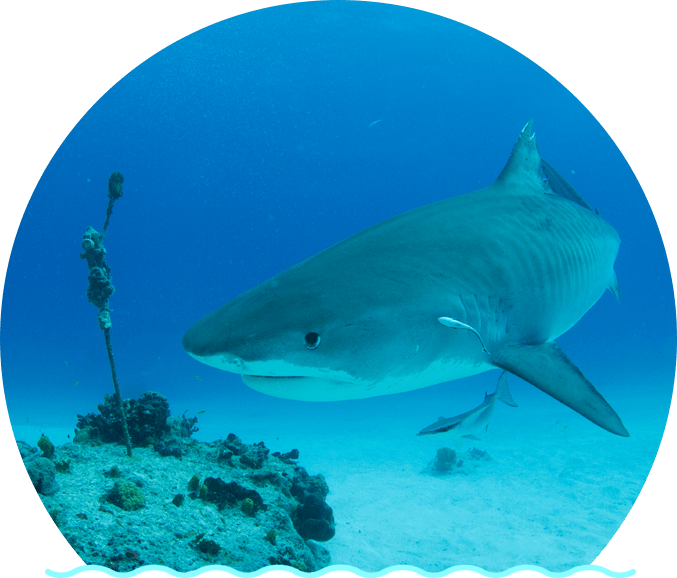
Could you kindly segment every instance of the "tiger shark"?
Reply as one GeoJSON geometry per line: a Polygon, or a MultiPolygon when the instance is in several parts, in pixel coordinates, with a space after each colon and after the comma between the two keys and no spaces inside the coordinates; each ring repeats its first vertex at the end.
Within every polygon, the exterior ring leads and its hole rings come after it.
{"type": "Polygon", "coordinates": [[[194,358],[211,366],[241,375],[245,384],[257,391],[282,398],[311,401],[331,401],[372,397],[413,390],[499,368],[522,378],[611,433],[629,436],[618,415],[554,340],[571,328],[609,289],[618,300],[621,291],[613,268],[620,242],[618,234],[540,154],[531,121],[522,130],[505,167],[492,185],[477,191],[448,198],[391,218],[328,248],[238,296],[196,322],[183,337],[183,348],[194,358]]]}

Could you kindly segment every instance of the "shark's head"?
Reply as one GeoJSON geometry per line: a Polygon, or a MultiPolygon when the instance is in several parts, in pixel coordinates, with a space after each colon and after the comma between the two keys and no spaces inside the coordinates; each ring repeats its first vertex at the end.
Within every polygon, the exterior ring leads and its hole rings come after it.
{"type": "MultiPolygon", "coordinates": [[[[449,371],[448,365],[461,365],[458,354],[447,363],[444,356],[454,351],[454,339],[459,341],[456,353],[469,346],[470,356],[481,351],[475,337],[450,331],[437,322],[438,309],[421,306],[421,300],[413,299],[399,282],[379,277],[368,271],[345,271],[336,262],[336,267],[320,267],[313,258],[240,295],[195,323],[183,337],[183,347],[194,358],[211,366],[242,375],[243,381],[251,388],[273,396],[308,401],[329,401],[370,397],[414,389],[444,381],[436,372],[449,371]]],[[[464,366],[459,369],[464,376],[481,371],[474,361],[471,372],[464,366]]]]}

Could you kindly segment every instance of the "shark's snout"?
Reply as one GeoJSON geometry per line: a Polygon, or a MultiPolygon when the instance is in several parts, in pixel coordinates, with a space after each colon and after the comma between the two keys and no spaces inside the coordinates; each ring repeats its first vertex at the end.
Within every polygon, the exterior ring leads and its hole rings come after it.
{"type": "Polygon", "coordinates": [[[246,364],[243,358],[234,351],[227,332],[218,324],[210,323],[207,316],[190,327],[183,337],[182,344],[185,351],[196,359],[208,365],[231,372],[241,374],[246,372],[246,364]]]}

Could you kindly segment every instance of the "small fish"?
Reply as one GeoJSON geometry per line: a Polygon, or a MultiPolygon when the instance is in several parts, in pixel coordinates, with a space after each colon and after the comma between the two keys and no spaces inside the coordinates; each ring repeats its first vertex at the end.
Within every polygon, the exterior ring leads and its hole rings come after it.
{"type": "Polygon", "coordinates": [[[29,417],[26,417],[26,419],[25,423],[28,423],[29,419],[29,417]]]}
{"type": "Polygon", "coordinates": [[[499,379],[496,390],[493,394],[486,394],[483,403],[468,412],[447,419],[440,417],[438,421],[420,431],[417,435],[436,434],[450,432],[454,438],[461,438],[480,439],[473,435],[483,429],[486,431],[494,410],[496,398],[510,406],[517,407],[509,391],[507,378],[507,374],[504,370],[499,379]]]}
{"type": "Polygon", "coordinates": [[[368,128],[370,128],[378,123],[382,121],[382,119],[379,119],[372,122],[368,125],[368,128]]]}
{"type": "Polygon", "coordinates": [[[454,328],[461,328],[473,332],[478,338],[482,346],[482,350],[489,355],[490,353],[486,348],[483,340],[480,334],[476,329],[469,325],[452,318],[448,317],[441,317],[437,319],[441,324],[447,327],[454,328]]]}
{"type": "Polygon", "coordinates": [[[203,381],[203,378],[202,378],[198,376],[193,376],[193,378],[198,380],[203,381]]]}
{"type": "Polygon", "coordinates": [[[75,387],[77,384],[78,386],[79,381],[76,381],[71,387],[71,389],[75,387]]]}
{"type": "Polygon", "coordinates": [[[198,412],[197,415],[199,415],[207,412],[205,411],[207,410],[202,410],[198,412]]]}
{"type": "Polygon", "coordinates": [[[183,412],[182,417],[186,415],[185,414],[190,410],[187,409],[183,412]]]}

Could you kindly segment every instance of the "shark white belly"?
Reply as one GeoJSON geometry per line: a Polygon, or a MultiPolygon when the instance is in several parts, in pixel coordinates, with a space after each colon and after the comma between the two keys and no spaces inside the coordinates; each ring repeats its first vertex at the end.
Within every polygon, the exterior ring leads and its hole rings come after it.
{"type": "Polygon", "coordinates": [[[593,211],[560,175],[541,158],[529,123],[524,129],[503,172],[489,188],[447,199],[389,219],[329,248],[239,296],[195,323],[183,337],[185,351],[204,363],[239,374],[251,388],[275,396],[316,401],[362,398],[411,390],[501,367],[522,377],[607,430],[620,435],[628,435],[617,414],[553,341],[574,325],[608,288],[618,297],[618,286],[613,268],[620,241],[614,229],[593,211]],[[451,325],[442,325],[440,318],[452,319],[451,325]]]}

